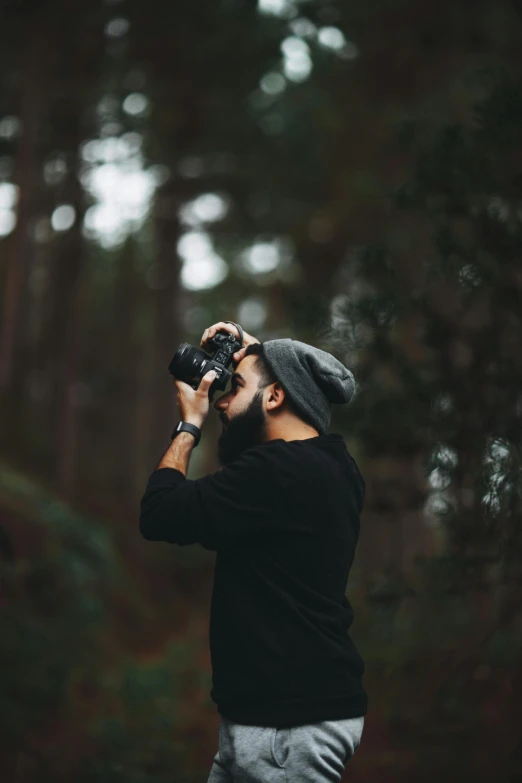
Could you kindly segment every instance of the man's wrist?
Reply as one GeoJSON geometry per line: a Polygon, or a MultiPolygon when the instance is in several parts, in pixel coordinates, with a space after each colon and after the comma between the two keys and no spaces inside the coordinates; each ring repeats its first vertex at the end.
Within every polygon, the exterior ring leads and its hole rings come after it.
{"type": "Polygon", "coordinates": [[[185,420],[180,420],[171,435],[171,439],[175,439],[177,437],[183,432],[187,432],[192,435],[195,441],[195,445],[198,445],[201,439],[201,428],[197,425],[192,423],[185,420]]]}
{"type": "Polygon", "coordinates": [[[201,430],[203,426],[204,422],[204,420],[198,420],[196,417],[192,416],[191,417],[185,418],[180,421],[182,421],[193,425],[197,427],[201,430]]]}
{"type": "Polygon", "coordinates": [[[169,447],[160,462],[155,469],[156,470],[167,467],[175,469],[187,476],[189,460],[195,444],[195,438],[190,432],[180,432],[172,441],[169,447]]]}

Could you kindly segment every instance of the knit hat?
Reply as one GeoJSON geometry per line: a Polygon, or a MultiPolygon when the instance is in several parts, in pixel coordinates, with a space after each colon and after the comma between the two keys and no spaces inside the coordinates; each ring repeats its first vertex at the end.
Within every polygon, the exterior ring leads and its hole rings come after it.
{"type": "Polygon", "coordinates": [[[321,435],[328,431],[331,421],[331,403],[346,403],[350,401],[355,391],[355,380],[353,374],[338,360],[330,353],[290,338],[284,338],[262,342],[263,350],[267,363],[295,407],[310,420],[321,435]]]}

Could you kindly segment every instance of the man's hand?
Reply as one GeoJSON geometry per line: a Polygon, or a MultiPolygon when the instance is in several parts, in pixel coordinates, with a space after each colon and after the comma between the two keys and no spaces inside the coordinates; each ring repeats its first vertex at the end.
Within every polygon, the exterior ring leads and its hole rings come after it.
{"type": "MultiPolygon", "coordinates": [[[[232,334],[239,339],[240,335],[236,326],[223,322],[218,322],[205,330],[203,334],[200,346],[205,349],[208,340],[215,336],[216,332],[221,331],[226,331],[232,334]]],[[[237,364],[241,361],[244,356],[246,348],[247,347],[252,344],[261,342],[246,332],[244,330],[243,335],[243,347],[233,354],[233,361],[237,364]]]]}
{"type": "Polygon", "coordinates": [[[201,429],[209,410],[209,389],[216,376],[215,372],[211,370],[204,375],[196,391],[189,384],[174,378],[174,384],[178,390],[177,399],[177,403],[180,413],[181,421],[190,422],[201,429]]]}

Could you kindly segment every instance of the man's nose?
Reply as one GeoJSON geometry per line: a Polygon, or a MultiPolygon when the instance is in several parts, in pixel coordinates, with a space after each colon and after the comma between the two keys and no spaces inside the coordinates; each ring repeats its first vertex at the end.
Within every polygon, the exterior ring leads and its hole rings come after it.
{"type": "Polygon", "coordinates": [[[226,403],[223,398],[227,395],[223,395],[217,399],[214,404],[214,406],[215,410],[220,411],[224,410],[226,407],[226,403]]]}

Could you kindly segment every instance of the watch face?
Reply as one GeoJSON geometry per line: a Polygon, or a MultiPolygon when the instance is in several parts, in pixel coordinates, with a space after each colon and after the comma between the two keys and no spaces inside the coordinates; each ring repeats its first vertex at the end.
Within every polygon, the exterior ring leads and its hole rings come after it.
{"type": "Polygon", "coordinates": [[[182,422],[179,422],[177,427],[177,431],[179,432],[181,428],[182,422]]]}

